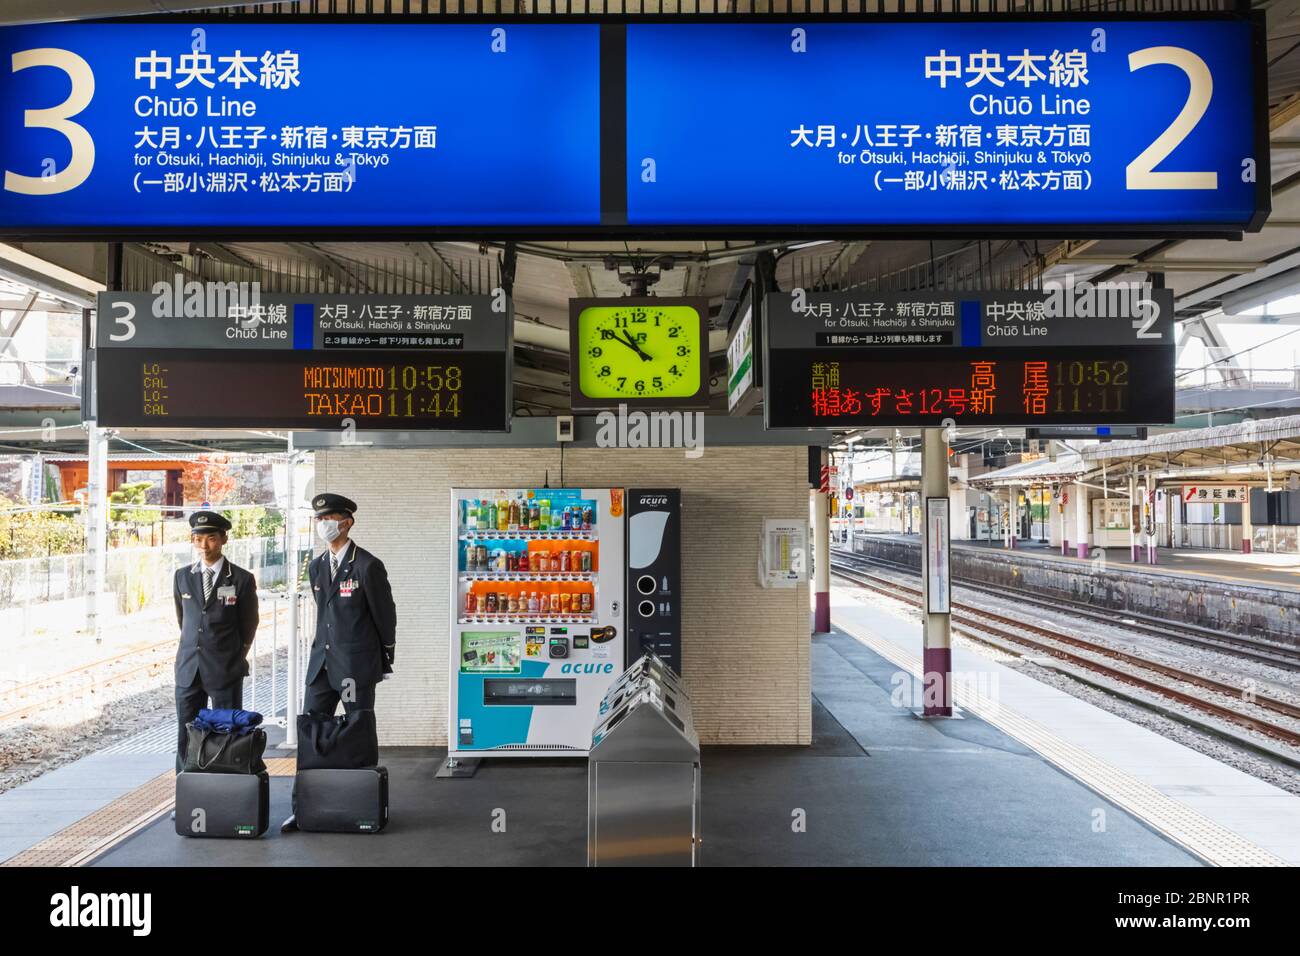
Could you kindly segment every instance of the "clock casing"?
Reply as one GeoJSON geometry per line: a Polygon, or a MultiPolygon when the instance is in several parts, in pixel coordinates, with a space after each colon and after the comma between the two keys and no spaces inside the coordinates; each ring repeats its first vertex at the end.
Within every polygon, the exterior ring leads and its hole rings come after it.
{"type": "Polygon", "coordinates": [[[703,409],[709,406],[708,299],[697,297],[643,297],[570,299],[570,380],[571,404],[574,411],[616,408],[703,409]]]}

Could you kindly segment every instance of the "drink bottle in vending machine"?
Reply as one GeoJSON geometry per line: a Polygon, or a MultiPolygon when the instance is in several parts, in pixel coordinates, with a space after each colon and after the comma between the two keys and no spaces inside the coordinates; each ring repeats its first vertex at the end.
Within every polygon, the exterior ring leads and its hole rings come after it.
{"type": "Polygon", "coordinates": [[[624,667],[626,560],[626,495],[623,489],[532,489],[452,489],[452,514],[455,531],[452,549],[449,747],[453,755],[530,756],[586,754],[601,698],[624,667]]]}

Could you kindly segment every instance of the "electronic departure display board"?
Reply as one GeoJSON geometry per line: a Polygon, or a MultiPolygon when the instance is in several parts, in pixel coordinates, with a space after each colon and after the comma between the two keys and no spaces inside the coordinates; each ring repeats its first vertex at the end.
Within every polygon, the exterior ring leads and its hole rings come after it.
{"type": "Polygon", "coordinates": [[[1082,282],[1055,295],[1020,292],[987,292],[956,295],[843,293],[797,297],[789,293],[769,294],[766,411],[768,428],[977,425],[1026,426],[1167,424],[1174,420],[1173,293],[1133,284],[1114,289],[1087,288],[1082,282]]]}
{"type": "Polygon", "coordinates": [[[105,293],[100,296],[95,355],[98,423],[110,427],[172,427],[508,431],[511,388],[511,314],[508,301],[485,296],[261,296],[254,305],[219,303],[209,312],[185,315],[182,299],[169,293],[156,297],[148,293],[105,293]]]}

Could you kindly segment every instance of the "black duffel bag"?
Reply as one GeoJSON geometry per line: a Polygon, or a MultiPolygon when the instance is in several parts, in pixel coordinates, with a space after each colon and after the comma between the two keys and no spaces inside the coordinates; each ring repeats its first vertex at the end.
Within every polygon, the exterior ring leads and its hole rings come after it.
{"type": "Polygon", "coordinates": [[[265,731],[255,728],[241,735],[198,729],[191,722],[187,726],[187,744],[183,768],[184,772],[195,772],[241,774],[255,774],[267,770],[263,758],[267,742],[265,731]]]}
{"type": "Polygon", "coordinates": [[[365,709],[333,717],[324,718],[311,714],[303,714],[298,716],[298,735],[297,766],[298,770],[313,769],[359,769],[378,766],[377,727],[373,710],[365,709]]]}

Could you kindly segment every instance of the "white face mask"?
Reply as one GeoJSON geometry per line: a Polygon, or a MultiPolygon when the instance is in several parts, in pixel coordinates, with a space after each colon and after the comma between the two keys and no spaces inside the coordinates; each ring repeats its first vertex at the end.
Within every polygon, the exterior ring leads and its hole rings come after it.
{"type": "Polygon", "coordinates": [[[316,524],[316,530],[319,537],[326,543],[332,543],[340,536],[339,521],[331,519],[329,520],[319,520],[316,524]]]}

